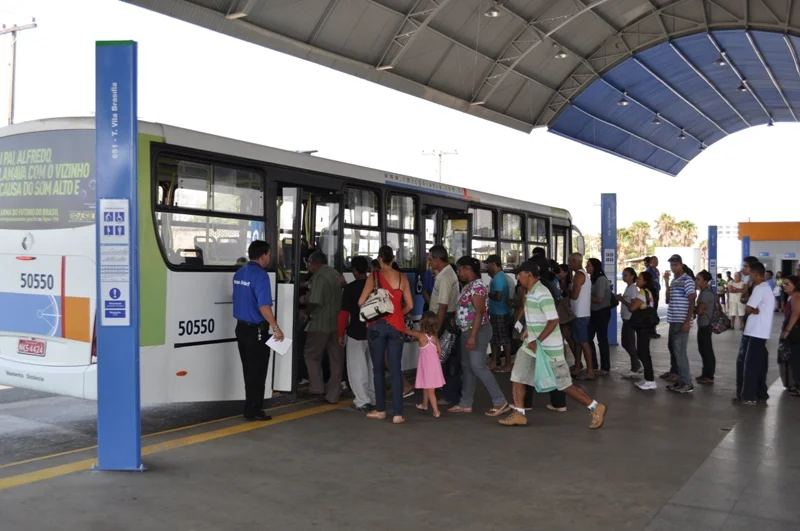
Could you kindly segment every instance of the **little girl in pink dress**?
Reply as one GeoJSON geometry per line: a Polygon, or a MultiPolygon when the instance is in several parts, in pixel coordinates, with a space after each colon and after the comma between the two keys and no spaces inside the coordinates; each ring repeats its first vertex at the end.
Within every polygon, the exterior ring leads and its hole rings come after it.
{"type": "Polygon", "coordinates": [[[437,336],[438,328],[437,315],[433,312],[429,311],[424,313],[420,321],[420,331],[406,330],[405,333],[417,339],[419,343],[419,354],[415,388],[423,390],[423,403],[415,405],[418,410],[427,411],[429,402],[432,404],[434,418],[441,417],[435,393],[435,389],[443,387],[445,383],[440,360],[441,350],[437,336]]]}

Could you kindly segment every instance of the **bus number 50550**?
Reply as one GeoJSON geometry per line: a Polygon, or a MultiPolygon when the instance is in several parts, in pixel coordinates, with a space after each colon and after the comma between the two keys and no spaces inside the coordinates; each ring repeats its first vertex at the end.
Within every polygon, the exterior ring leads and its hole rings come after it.
{"type": "Polygon", "coordinates": [[[193,320],[179,321],[178,326],[178,336],[191,335],[197,335],[210,334],[214,332],[215,326],[214,319],[197,319],[193,320]]]}

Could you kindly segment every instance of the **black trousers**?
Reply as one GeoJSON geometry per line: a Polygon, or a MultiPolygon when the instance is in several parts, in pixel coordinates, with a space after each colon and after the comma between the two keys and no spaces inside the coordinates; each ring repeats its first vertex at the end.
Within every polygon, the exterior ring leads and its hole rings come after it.
{"type": "Polygon", "coordinates": [[[611,316],[611,308],[604,308],[591,312],[589,326],[589,341],[594,368],[603,370],[610,371],[610,351],[608,333],[608,329],[611,316]],[[597,352],[594,341],[596,335],[600,353],[600,365],[598,365],[597,352]]]}
{"type": "Polygon", "coordinates": [[[712,341],[712,330],[710,325],[698,327],[697,335],[698,349],[702,360],[703,366],[701,377],[702,377],[714,380],[716,361],[712,341]]]}
{"type": "Polygon", "coordinates": [[[265,345],[270,336],[266,329],[261,329],[259,326],[239,321],[235,330],[243,371],[245,387],[245,402],[243,414],[247,416],[254,416],[263,410],[263,406],[270,355],[270,349],[265,345]]]}
{"type": "Polygon", "coordinates": [[[653,328],[635,330],[636,340],[636,349],[637,355],[644,369],[644,377],[646,381],[654,381],[654,374],[650,348],[650,343],[652,335],[655,332],[653,328]]]}

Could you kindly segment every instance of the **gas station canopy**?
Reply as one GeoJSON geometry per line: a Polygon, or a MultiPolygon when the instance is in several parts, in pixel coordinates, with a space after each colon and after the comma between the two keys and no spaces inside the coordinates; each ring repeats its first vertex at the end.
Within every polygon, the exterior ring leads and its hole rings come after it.
{"type": "Polygon", "coordinates": [[[710,144],[746,127],[797,120],[800,115],[800,10],[792,0],[417,0],[123,0],[236,38],[304,59],[525,132],[543,126],[560,135],[670,175],[676,175],[710,144]]]}

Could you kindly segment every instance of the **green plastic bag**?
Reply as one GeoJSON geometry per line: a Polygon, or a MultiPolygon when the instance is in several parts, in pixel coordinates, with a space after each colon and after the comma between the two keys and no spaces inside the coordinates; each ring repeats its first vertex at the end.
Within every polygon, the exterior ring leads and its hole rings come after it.
{"type": "Polygon", "coordinates": [[[525,346],[521,348],[525,353],[535,358],[535,372],[533,386],[538,393],[545,393],[553,391],[557,389],[556,378],[552,369],[549,356],[545,353],[541,342],[537,341],[537,352],[535,353],[525,346]]]}

